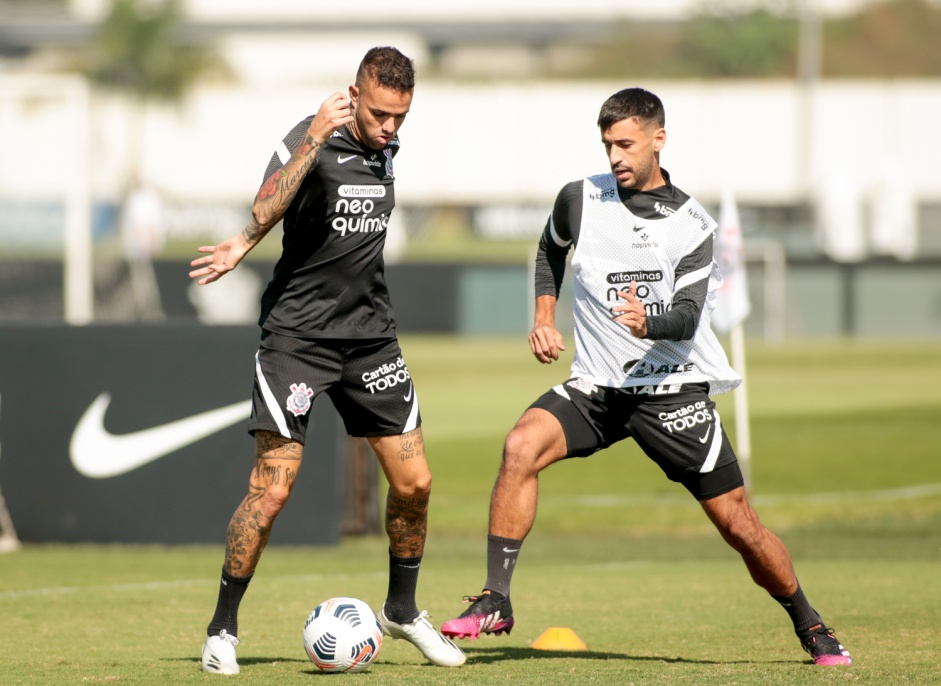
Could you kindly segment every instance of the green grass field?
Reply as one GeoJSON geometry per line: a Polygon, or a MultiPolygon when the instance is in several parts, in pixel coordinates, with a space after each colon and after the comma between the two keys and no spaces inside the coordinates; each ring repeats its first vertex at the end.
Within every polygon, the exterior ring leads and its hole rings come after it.
{"type": "MultiPolygon", "coordinates": [[[[762,519],[788,544],[807,595],[852,651],[856,664],[848,668],[818,668],[806,662],[783,611],[750,581],[742,563],[718,538],[695,503],[661,475],[632,444],[622,444],[592,458],[555,465],[543,475],[537,526],[523,549],[513,591],[517,626],[512,635],[462,642],[470,660],[464,668],[449,670],[427,666],[409,644],[387,641],[375,667],[361,675],[321,675],[308,660],[301,645],[302,620],[318,601],[334,595],[354,595],[378,607],[386,588],[386,543],[382,537],[350,538],[337,549],[269,547],[241,610],[240,677],[207,676],[199,671],[198,652],[213,607],[223,546],[155,547],[31,545],[16,554],[0,555],[0,685],[29,684],[309,684],[325,679],[366,684],[573,684],[648,685],[941,684],[941,450],[941,347],[934,342],[801,342],[775,348],[749,342],[748,390],[751,409],[753,501],[762,519]],[[531,650],[531,642],[551,626],[570,627],[588,644],[588,652],[566,653],[531,650]]],[[[478,591],[484,578],[487,505],[504,435],[532,399],[567,376],[568,361],[546,368],[532,361],[525,341],[412,337],[401,340],[422,403],[427,451],[435,474],[429,535],[418,598],[437,624],[461,610],[460,596],[478,591]]],[[[718,400],[729,435],[735,440],[732,398],[718,400]]]]}

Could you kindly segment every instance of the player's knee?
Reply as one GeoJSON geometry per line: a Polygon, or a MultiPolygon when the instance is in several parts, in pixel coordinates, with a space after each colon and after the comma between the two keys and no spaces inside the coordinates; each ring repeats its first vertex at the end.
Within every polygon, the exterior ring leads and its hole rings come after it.
{"type": "Polygon", "coordinates": [[[416,482],[415,489],[416,497],[423,497],[427,499],[430,495],[432,487],[432,477],[430,472],[429,472],[416,482]]]}
{"type": "Polygon", "coordinates": [[[416,499],[428,499],[431,493],[432,479],[430,472],[417,475],[402,483],[395,485],[392,490],[397,497],[411,500],[416,499]]]}
{"type": "Polygon", "coordinates": [[[268,487],[260,501],[261,510],[265,516],[272,518],[276,517],[284,507],[287,502],[290,495],[290,490],[287,486],[275,485],[268,487]]]}
{"type": "Polygon", "coordinates": [[[532,432],[524,428],[516,427],[508,434],[505,441],[502,470],[512,472],[531,472],[536,470],[539,447],[535,437],[532,432]]]}
{"type": "Polygon", "coordinates": [[[389,488],[397,498],[404,498],[409,500],[422,499],[427,499],[431,492],[431,471],[424,470],[415,474],[409,474],[407,478],[399,478],[389,479],[389,488]]]}

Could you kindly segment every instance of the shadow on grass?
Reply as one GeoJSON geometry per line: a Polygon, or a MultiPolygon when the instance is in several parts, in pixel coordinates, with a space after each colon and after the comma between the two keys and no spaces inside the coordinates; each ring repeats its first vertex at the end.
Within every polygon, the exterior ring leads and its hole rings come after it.
{"type": "MultiPolygon", "coordinates": [[[[560,658],[594,660],[619,660],[635,662],[657,662],[670,664],[726,665],[743,664],[797,664],[798,660],[710,660],[652,655],[633,655],[622,653],[591,651],[561,651],[545,650],[522,647],[464,648],[469,664],[490,664],[506,661],[520,661],[534,659],[553,659],[560,658]]],[[[245,657],[238,660],[240,667],[252,665],[282,663],[300,663],[309,664],[309,660],[300,658],[268,657],[245,657]]],[[[201,664],[201,658],[163,658],[167,661],[191,662],[197,665],[201,664]]],[[[330,674],[316,669],[302,670],[314,675],[326,675],[330,674]]],[[[427,662],[424,666],[433,667],[427,662]]],[[[407,665],[413,667],[420,665],[407,665]]]]}
{"type": "MultiPolygon", "coordinates": [[[[311,667],[308,669],[299,669],[298,673],[306,674],[312,676],[335,677],[335,673],[325,672],[313,667],[309,659],[298,658],[268,657],[240,657],[238,660],[239,667],[243,669],[248,666],[296,663],[301,663],[311,667]]],[[[194,664],[197,669],[201,668],[201,658],[162,658],[166,661],[174,662],[190,662],[194,664]]],[[[428,664],[427,667],[433,667],[433,665],[428,664]]],[[[408,665],[413,667],[418,665],[408,665]]]]}
{"type": "MultiPolygon", "coordinates": [[[[267,657],[238,657],[238,663],[240,667],[248,665],[283,663],[311,663],[308,659],[301,658],[267,657]]],[[[201,666],[201,657],[196,657],[163,658],[164,661],[191,662],[201,666]]]]}
{"type": "Polygon", "coordinates": [[[653,655],[633,655],[621,653],[590,651],[559,651],[545,650],[522,647],[486,647],[478,648],[464,648],[468,658],[468,662],[489,664],[507,660],[545,659],[560,658],[596,660],[620,660],[642,662],[659,662],[673,664],[727,665],[734,664],[791,664],[795,661],[787,660],[768,661],[762,660],[713,660],[691,659],[680,657],[669,657],[653,655]]]}

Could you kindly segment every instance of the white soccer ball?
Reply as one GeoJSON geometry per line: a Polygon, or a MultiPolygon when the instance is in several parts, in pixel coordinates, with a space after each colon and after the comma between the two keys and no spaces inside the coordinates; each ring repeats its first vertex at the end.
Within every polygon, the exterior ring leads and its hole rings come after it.
{"type": "Polygon", "coordinates": [[[336,597],[324,601],[312,611],[305,622],[303,632],[305,649],[312,662],[321,670],[327,672],[359,672],[366,671],[378,655],[383,641],[383,634],[376,615],[366,603],[358,599],[349,597],[336,597]]]}

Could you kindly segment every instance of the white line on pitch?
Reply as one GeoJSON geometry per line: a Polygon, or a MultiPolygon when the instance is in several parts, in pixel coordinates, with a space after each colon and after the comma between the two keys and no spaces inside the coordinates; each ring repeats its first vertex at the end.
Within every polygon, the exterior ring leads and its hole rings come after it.
{"type": "MultiPolygon", "coordinates": [[[[753,495],[748,498],[754,505],[817,504],[913,500],[937,495],[941,495],[941,483],[929,484],[871,491],[830,492],[806,494],[753,495]]],[[[542,497],[543,501],[568,502],[590,507],[618,507],[636,505],[689,505],[695,503],[689,496],[677,494],[641,495],[596,494],[598,495],[547,495],[542,497]]]]}
{"type": "MultiPolygon", "coordinates": [[[[77,587],[54,587],[16,591],[0,592],[0,600],[39,596],[61,595],[74,593],[127,591],[184,587],[219,584],[218,580],[202,579],[191,579],[189,580],[162,581],[77,587]]],[[[345,579],[355,577],[384,576],[386,572],[371,572],[355,573],[298,575],[275,576],[266,574],[266,578],[271,578],[289,582],[302,581],[306,582],[345,579]]]]}

